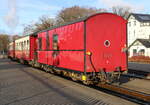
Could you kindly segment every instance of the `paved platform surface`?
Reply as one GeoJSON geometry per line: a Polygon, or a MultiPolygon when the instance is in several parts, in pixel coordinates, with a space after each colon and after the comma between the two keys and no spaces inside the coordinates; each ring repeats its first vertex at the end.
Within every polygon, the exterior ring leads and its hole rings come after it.
{"type": "Polygon", "coordinates": [[[80,84],[57,76],[52,74],[46,73],[37,69],[24,65],[18,64],[20,63],[13,62],[7,59],[0,59],[0,105],[136,105],[136,104],[118,97],[108,94],[104,93],[100,91],[80,84]]]}
{"type": "Polygon", "coordinates": [[[131,69],[141,71],[149,72],[150,74],[150,64],[146,64],[138,63],[129,62],[128,65],[128,69],[131,69]]]}

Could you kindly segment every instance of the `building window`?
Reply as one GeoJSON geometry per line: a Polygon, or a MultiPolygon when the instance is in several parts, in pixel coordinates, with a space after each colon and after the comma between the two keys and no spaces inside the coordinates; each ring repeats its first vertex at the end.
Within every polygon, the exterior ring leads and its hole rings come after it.
{"type": "Polygon", "coordinates": [[[133,49],[133,56],[137,56],[137,50],[135,49],[133,49]]]}
{"type": "Polygon", "coordinates": [[[136,26],[136,21],[134,21],[134,25],[136,26]]]}
{"type": "Polygon", "coordinates": [[[140,26],[143,26],[145,24],[141,23],[140,26]]]}
{"type": "Polygon", "coordinates": [[[148,25],[146,24],[148,23],[144,23],[144,26],[148,25]]]}
{"type": "Polygon", "coordinates": [[[147,21],[146,25],[149,26],[149,23],[147,21]]]}
{"type": "Polygon", "coordinates": [[[128,26],[131,26],[131,22],[128,22],[128,26]]]}
{"type": "Polygon", "coordinates": [[[145,54],[145,50],[143,49],[142,48],[139,52],[140,57],[141,56],[144,56],[145,54]]]}

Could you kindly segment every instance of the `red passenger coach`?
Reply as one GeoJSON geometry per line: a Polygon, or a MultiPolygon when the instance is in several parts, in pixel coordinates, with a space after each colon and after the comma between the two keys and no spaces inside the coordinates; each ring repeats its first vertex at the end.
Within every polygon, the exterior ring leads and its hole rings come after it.
{"type": "Polygon", "coordinates": [[[89,83],[91,81],[96,80],[101,81],[110,79],[106,77],[113,77],[119,76],[121,72],[122,73],[127,70],[127,57],[126,50],[125,50],[127,45],[126,24],[128,22],[121,17],[117,15],[109,13],[99,13],[74,22],[63,25],[56,27],[54,27],[44,31],[38,33],[38,61],[37,61],[40,65],[42,67],[49,71],[48,67],[53,67],[56,71],[60,71],[65,74],[70,75],[74,79],[80,79],[84,81],[89,83]],[[56,70],[59,69],[61,70],[56,70]]]}
{"type": "Polygon", "coordinates": [[[32,35],[25,36],[16,40],[15,41],[10,43],[9,46],[8,57],[15,60],[18,60],[22,63],[27,63],[25,62],[29,63],[32,63],[33,60],[37,58],[36,53],[36,48],[37,50],[36,45],[36,37],[33,33],[32,35]]]}

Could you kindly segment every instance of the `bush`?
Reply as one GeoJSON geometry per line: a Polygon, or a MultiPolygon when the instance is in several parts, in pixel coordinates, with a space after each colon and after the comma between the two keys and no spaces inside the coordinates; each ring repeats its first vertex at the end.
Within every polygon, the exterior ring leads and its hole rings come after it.
{"type": "Polygon", "coordinates": [[[134,56],[130,58],[129,57],[129,62],[137,62],[146,63],[150,63],[150,57],[148,56],[134,56]]]}

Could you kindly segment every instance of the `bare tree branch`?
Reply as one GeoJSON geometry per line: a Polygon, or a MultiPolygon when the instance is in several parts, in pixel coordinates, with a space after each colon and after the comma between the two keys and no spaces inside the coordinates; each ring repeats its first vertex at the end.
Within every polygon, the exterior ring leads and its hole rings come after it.
{"type": "Polygon", "coordinates": [[[55,22],[55,20],[46,16],[43,16],[39,18],[38,22],[36,22],[36,23],[25,26],[23,34],[25,34],[25,35],[33,33],[39,31],[44,30],[50,27],[54,26],[55,22]]]}
{"type": "Polygon", "coordinates": [[[123,17],[123,18],[127,19],[131,11],[132,10],[128,7],[124,7],[116,6],[114,7],[112,7],[112,12],[118,15],[123,17]]]}
{"type": "Polygon", "coordinates": [[[99,9],[91,8],[87,8],[76,6],[72,6],[74,7],[66,8],[62,9],[59,13],[57,17],[57,24],[62,24],[67,22],[71,22],[72,21],[86,16],[91,15],[98,12],[103,12],[107,10],[103,9],[99,9]]]}

